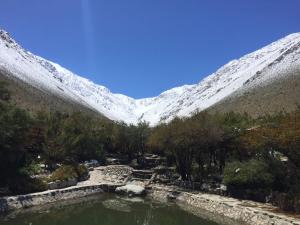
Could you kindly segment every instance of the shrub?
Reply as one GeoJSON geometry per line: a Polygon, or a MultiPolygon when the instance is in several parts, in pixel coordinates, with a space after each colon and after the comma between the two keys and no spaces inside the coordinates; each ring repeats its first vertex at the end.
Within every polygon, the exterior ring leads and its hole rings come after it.
{"type": "Polygon", "coordinates": [[[81,180],[88,176],[89,172],[88,168],[84,165],[80,164],[82,165],[77,166],[76,170],[79,180],[81,180]]]}
{"type": "Polygon", "coordinates": [[[76,166],[70,165],[64,165],[60,167],[53,172],[49,180],[50,181],[58,181],[56,180],[63,181],[72,179],[76,178],[75,179],[81,180],[88,176],[89,171],[85,165],[80,165],[76,166]]]}
{"type": "Polygon", "coordinates": [[[262,161],[256,160],[255,161],[254,159],[246,162],[236,162],[228,163],[225,168],[224,173],[224,183],[228,186],[233,186],[243,188],[249,188],[270,187],[272,184],[274,179],[272,174],[270,173],[268,165],[262,161]]]}
{"type": "Polygon", "coordinates": [[[77,172],[74,166],[70,165],[64,165],[60,167],[53,172],[50,178],[50,181],[54,181],[58,180],[62,181],[76,178],[77,180],[78,176],[77,172]]]}
{"type": "Polygon", "coordinates": [[[25,167],[20,170],[21,172],[30,176],[39,174],[43,172],[43,169],[41,168],[41,164],[33,162],[31,164],[25,167]]]}
{"type": "Polygon", "coordinates": [[[298,213],[300,212],[300,195],[296,193],[292,193],[290,192],[288,193],[274,193],[272,201],[272,203],[276,205],[281,209],[285,211],[292,211],[298,213]]]}
{"type": "Polygon", "coordinates": [[[224,183],[227,185],[229,194],[235,197],[242,198],[250,199],[260,201],[264,201],[266,196],[270,193],[272,185],[274,181],[274,177],[270,170],[268,166],[265,162],[258,160],[253,159],[246,162],[233,162],[226,165],[224,172],[224,183]]]}

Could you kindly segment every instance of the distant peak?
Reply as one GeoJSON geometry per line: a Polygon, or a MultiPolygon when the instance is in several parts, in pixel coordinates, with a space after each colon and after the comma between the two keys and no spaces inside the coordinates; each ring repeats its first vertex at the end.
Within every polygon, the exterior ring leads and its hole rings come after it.
{"type": "Polygon", "coordinates": [[[300,37],[300,32],[294,32],[296,33],[292,33],[286,36],[285,38],[291,38],[300,37]]]}
{"type": "Polygon", "coordinates": [[[9,42],[15,42],[11,37],[9,33],[6,31],[0,28],[0,35],[1,39],[5,40],[9,42]]]}
{"type": "Polygon", "coordinates": [[[112,93],[109,89],[101,85],[96,84],[89,80],[79,76],[58,64],[35,55],[25,50],[4,30],[0,28],[0,69],[4,69],[11,72],[12,75],[37,88],[44,91],[74,102],[82,104],[100,113],[113,120],[124,121],[128,123],[136,123],[144,120],[153,125],[163,122],[167,122],[177,116],[182,117],[189,116],[196,111],[206,109],[228,97],[235,93],[239,93],[247,88],[256,86],[280,76],[279,73],[273,73],[273,71],[284,71],[293,68],[300,68],[300,33],[294,33],[286,36],[258,50],[231,61],[221,67],[215,72],[208,76],[197,84],[185,85],[167,90],[155,97],[139,99],[134,99],[125,95],[112,93]]]}
{"type": "Polygon", "coordinates": [[[0,40],[2,40],[7,43],[11,46],[19,46],[17,42],[11,37],[10,33],[9,33],[6,31],[0,28],[0,40]]]}
{"type": "Polygon", "coordinates": [[[8,41],[12,40],[12,39],[9,33],[6,31],[0,28],[0,35],[1,39],[8,41]]]}

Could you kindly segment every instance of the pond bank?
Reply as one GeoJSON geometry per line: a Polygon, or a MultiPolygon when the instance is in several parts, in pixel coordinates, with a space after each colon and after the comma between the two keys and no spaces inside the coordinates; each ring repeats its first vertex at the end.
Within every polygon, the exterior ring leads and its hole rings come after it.
{"type": "Polygon", "coordinates": [[[300,225],[300,219],[280,213],[276,212],[275,213],[276,207],[268,204],[259,203],[251,201],[247,201],[216,195],[197,192],[191,192],[179,190],[175,187],[169,187],[161,185],[153,185],[150,195],[157,200],[172,200],[179,204],[182,208],[202,217],[213,219],[215,222],[223,224],[264,225],[300,225]]]}
{"type": "MultiPolygon", "coordinates": [[[[282,213],[276,212],[276,208],[268,204],[257,203],[250,201],[244,201],[222,196],[197,192],[190,192],[176,187],[156,184],[135,183],[135,185],[140,185],[145,186],[149,197],[161,201],[174,201],[185,210],[204,218],[211,219],[220,224],[227,224],[264,225],[300,225],[300,219],[293,216],[286,215],[282,213]]],[[[54,190],[50,190],[38,193],[0,198],[0,213],[4,213],[9,211],[43,205],[59,201],[70,200],[93,195],[105,192],[115,193],[116,188],[128,184],[131,169],[125,166],[119,166],[114,169],[113,167],[99,167],[90,173],[90,179],[80,183],[76,186],[54,190]]]]}
{"type": "Polygon", "coordinates": [[[44,192],[35,193],[23,195],[4,197],[0,198],[0,213],[5,213],[9,211],[37,206],[43,205],[59,201],[70,200],[78,198],[92,195],[105,192],[114,192],[116,188],[123,185],[111,184],[96,184],[98,185],[76,186],[61,189],[44,191],[44,192]]]}
{"type": "Polygon", "coordinates": [[[0,213],[4,213],[9,211],[43,205],[59,201],[70,200],[82,197],[90,196],[96,194],[105,192],[109,192],[114,193],[116,188],[122,186],[126,183],[126,178],[130,174],[131,168],[127,166],[104,166],[102,167],[94,168],[94,170],[90,172],[90,177],[87,181],[80,182],[75,186],[59,189],[51,190],[35,193],[23,195],[4,197],[0,198],[0,213]],[[120,175],[119,177],[112,173],[120,175]]]}

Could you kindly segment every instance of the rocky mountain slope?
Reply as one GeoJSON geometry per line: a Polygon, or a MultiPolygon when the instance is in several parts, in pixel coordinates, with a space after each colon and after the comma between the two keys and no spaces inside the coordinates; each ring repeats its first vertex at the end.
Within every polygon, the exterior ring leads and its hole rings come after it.
{"type": "MultiPolygon", "coordinates": [[[[19,45],[6,31],[0,30],[0,78],[6,80],[13,80],[15,85],[24,89],[23,93],[18,97],[22,99],[26,90],[32,89],[32,98],[46,96],[41,101],[46,106],[54,104],[52,108],[69,105],[73,108],[83,108],[91,112],[98,112],[110,119],[132,123],[145,120],[154,125],[162,121],[169,121],[176,116],[188,116],[198,110],[212,109],[219,111],[227,111],[231,110],[242,111],[252,111],[256,113],[272,112],[272,110],[265,110],[272,99],[280,95],[284,96],[277,104],[279,109],[289,109],[299,103],[300,95],[299,81],[300,77],[300,33],[292,34],[254,52],[244,56],[240,59],[231,61],[197,84],[178,87],[165,91],[156,97],[140,99],[136,99],[120,94],[113,93],[105,87],[94,83],[77,75],[57,64],[28,52],[19,45]],[[47,104],[47,96],[51,96],[51,104],[47,104]],[[292,97],[286,108],[284,104],[292,97]],[[258,104],[261,110],[256,109],[258,104]]],[[[35,100],[37,105],[39,100],[35,100]]]]}

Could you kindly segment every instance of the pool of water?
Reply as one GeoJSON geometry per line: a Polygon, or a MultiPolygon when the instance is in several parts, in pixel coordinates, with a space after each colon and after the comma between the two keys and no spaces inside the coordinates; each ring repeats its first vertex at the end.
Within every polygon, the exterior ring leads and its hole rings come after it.
{"type": "Polygon", "coordinates": [[[34,208],[26,211],[26,210],[0,217],[0,225],[217,225],[216,223],[202,219],[181,209],[175,204],[170,204],[160,203],[145,199],[135,198],[131,199],[123,198],[112,195],[105,195],[95,198],[78,200],[75,202],[61,203],[57,203],[53,205],[41,208],[34,208]]]}

